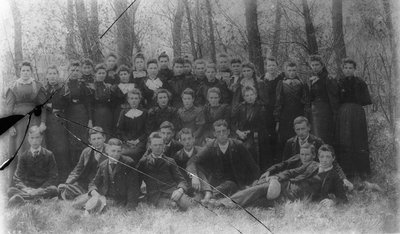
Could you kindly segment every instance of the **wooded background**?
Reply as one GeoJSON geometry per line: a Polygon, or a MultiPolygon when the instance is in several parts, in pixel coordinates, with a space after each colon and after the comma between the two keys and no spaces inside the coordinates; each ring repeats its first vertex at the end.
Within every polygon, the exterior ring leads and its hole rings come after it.
{"type": "Polygon", "coordinates": [[[395,0],[217,0],[137,0],[102,38],[99,38],[121,13],[131,4],[132,0],[69,0],[61,1],[33,0],[7,0],[11,18],[2,17],[4,43],[1,59],[5,65],[2,73],[4,85],[13,80],[18,73],[18,65],[23,60],[31,61],[35,67],[35,74],[39,79],[43,79],[46,67],[52,64],[58,65],[65,69],[69,60],[87,57],[99,64],[107,53],[113,52],[118,55],[120,64],[131,64],[132,55],[138,52],[143,52],[147,58],[156,58],[163,50],[172,57],[187,56],[193,59],[202,58],[215,61],[218,53],[225,53],[255,63],[259,75],[264,73],[264,57],[275,56],[280,64],[290,59],[298,62],[302,66],[300,71],[303,76],[309,75],[307,60],[310,54],[319,54],[323,56],[329,71],[333,76],[340,75],[341,58],[348,57],[355,59],[359,64],[358,73],[369,85],[374,104],[368,111],[381,113],[394,131],[395,124],[398,78],[397,59],[398,27],[393,27],[396,22],[395,0]]]}

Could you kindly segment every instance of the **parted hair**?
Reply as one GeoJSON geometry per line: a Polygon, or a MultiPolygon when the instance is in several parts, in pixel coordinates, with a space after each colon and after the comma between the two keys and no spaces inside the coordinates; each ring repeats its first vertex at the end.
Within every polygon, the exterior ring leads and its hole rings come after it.
{"type": "Polygon", "coordinates": [[[33,68],[31,63],[27,61],[23,61],[20,66],[20,70],[21,70],[23,66],[26,66],[30,67],[30,70],[33,71],[33,68]]]}
{"type": "Polygon", "coordinates": [[[106,55],[106,59],[108,59],[110,57],[114,57],[116,60],[118,58],[116,54],[112,52],[111,52],[106,55]]]}
{"type": "Polygon", "coordinates": [[[344,66],[346,64],[352,64],[356,70],[357,66],[357,64],[354,60],[349,58],[346,58],[342,60],[342,66],[344,66]]]}
{"type": "Polygon", "coordinates": [[[192,135],[190,136],[194,137],[194,135],[193,131],[189,128],[185,128],[181,129],[178,133],[178,139],[181,139],[181,137],[183,134],[192,135]]]}
{"type": "Polygon", "coordinates": [[[43,133],[38,126],[34,125],[35,126],[31,126],[28,131],[28,135],[29,135],[33,134],[38,133],[42,136],[43,136],[43,133]]]}
{"type": "Polygon", "coordinates": [[[160,132],[156,131],[158,132],[153,132],[149,135],[148,140],[148,144],[150,144],[152,139],[163,139],[163,138],[160,132]]]}
{"type": "Polygon", "coordinates": [[[121,74],[119,73],[125,71],[129,73],[131,72],[131,70],[128,66],[123,64],[124,65],[120,65],[117,70],[117,74],[121,74]]]}
{"type": "Polygon", "coordinates": [[[323,67],[324,65],[324,63],[322,57],[319,55],[311,55],[309,59],[309,63],[314,62],[312,61],[319,62],[323,67]]]}
{"type": "Polygon", "coordinates": [[[135,95],[138,95],[140,100],[142,99],[142,94],[140,90],[136,88],[134,88],[130,90],[126,93],[126,97],[127,99],[129,94],[135,95]]]}
{"type": "Polygon", "coordinates": [[[232,60],[231,58],[230,64],[239,63],[241,64],[242,62],[242,60],[238,58],[233,58],[232,60]]]}
{"type": "Polygon", "coordinates": [[[88,65],[94,67],[94,64],[92,60],[88,58],[84,58],[82,61],[82,65],[88,65]]]}
{"type": "Polygon", "coordinates": [[[165,51],[161,53],[158,57],[158,61],[160,61],[161,58],[167,58],[169,62],[169,57],[166,53],[165,51]]]}
{"type": "Polygon", "coordinates": [[[173,60],[173,66],[175,66],[175,64],[180,64],[184,65],[185,61],[183,58],[179,57],[175,58],[173,60]]]}
{"type": "Polygon", "coordinates": [[[158,95],[162,93],[163,93],[167,94],[168,98],[168,100],[170,100],[172,95],[167,89],[157,89],[154,93],[153,99],[156,101],[157,101],[158,95]]]}
{"type": "Polygon", "coordinates": [[[80,67],[81,65],[81,63],[77,60],[73,60],[71,61],[70,62],[68,68],[69,69],[72,67],[80,67]]]}
{"type": "Polygon", "coordinates": [[[334,148],[330,145],[326,144],[323,144],[318,150],[318,154],[320,154],[320,152],[330,152],[333,158],[335,158],[336,155],[335,154],[334,148]]]}
{"type": "Polygon", "coordinates": [[[207,99],[210,93],[214,93],[218,95],[220,98],[221,96],[221,92],[219,88],[217,87],[212,87],[208,89],[207,92],[207,99]]]}
{"type": "Polygon", "coordinates": [[[186,88],[185,91],[184,89],[181,95],[182,98],[183,96],[184,95],[188,95],[192,96],[193,100],[195,98],[195,94],[194,90],[190,88],[186,88]]]}
{"type": "Polygon", "coordinates": [[[252,86],[245,86],[241,89],[242,95],[243,97],[245,93],[249,91],[255,92],[253,93],[256,95],[257,95],[257,91],[256,88],[255,88],[252,86]]]}
{"type": "Polygon", "coordinates": [[[96,65],[94,71],[95,69],[95,73],[96,72],[100,70],[107,70],[107,68],[105,64],[103,63],[98,64],[96,65]]]}
{"type": "Polygon", "coordinates": [[[311,154],[314,156],[316,155],[316,150],[314,145],[309,143],[308,143],[301,145],[300,149],[310,149],[311,154]]]}
{"type": "Polygon", "coordinates": [[[111,138],[111,140],[110,138],[107,144],[110,146],[112,145],[117,146],[122,146],[122,141],[119,139],[115,138],[111,138]]]}
{"type": "Polygon", "coordinates": [[[214,131],[216,127],[225,126],[227,128],[228,128],[228,124],[226,120],[224,119],[220,119],[216,121],[213,123],[214,131]]]}
{"type": "Polygon", "coordinates": [[[174,126],[171,122],[167,121],[165,121],[161,123],[160,128],[161,129],[171,129],[169,130],[174,131],[174,126]]]}
{"type": "Polygon", "coordinates": [[[89,129],[89,139],[91,135],[97,134],[101,133],[99,134],[103,135],[104,138],[105,136],[103,128],[98,126],[94,126],[93,128],[89,129]]]}
{"type": "Polygon", "coordinates": [[[196,65],[194,66],[201,64],[205,65],[205,67],[207,63],[206,62],[204,59],[198,59],[196,60],[195,60],[194,64],[196,65]]]}
{"type": "Polygon", "coordinates": [[[303,116],[299,116],[295,118],[293,122],[293,126],[297,124],[300,124],[304,122],[308,125],[306,126],[310,126],[309,120],[305,117],[303,116]]]}
{"type": "Polygon", "coordinates": [[[157,59],[149,59],[146,64],[148,68],[149,64],[156,64],[158,67],[158,63],[157,59]]]}
{"type": "Polygon", "coordinates": [[[56,70],[57,74],[59,74],[59,71],[57,66],[55,65],[49,65],[51,66],[47,67],[46,71],[46,75],[49,71],[49,70],[54,69],[52,70],[56,70]]]}

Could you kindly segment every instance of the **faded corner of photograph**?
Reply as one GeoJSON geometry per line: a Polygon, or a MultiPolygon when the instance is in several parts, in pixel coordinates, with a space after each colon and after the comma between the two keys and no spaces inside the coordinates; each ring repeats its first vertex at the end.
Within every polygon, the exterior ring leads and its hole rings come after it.
{"type": "Polygon", "coordinates": [[[400,176],[400,91],[400,1],[394,0],[52,0],[0,0],[0,233],[282,233],[400,233],[400,176]]]}

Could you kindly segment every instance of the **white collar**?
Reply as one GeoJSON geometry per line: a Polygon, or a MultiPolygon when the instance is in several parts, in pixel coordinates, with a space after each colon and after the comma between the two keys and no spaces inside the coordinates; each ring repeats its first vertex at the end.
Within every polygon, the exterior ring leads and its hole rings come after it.
{"type": "Polygon", "coordinates": [[[136,109],[130,109],[125,115],[125,116],[130,118],[133,119],[136,117],[138,117],[142,115],[143,113],[143,111],[136,109]]]}
{"type": "Polygon", "coordinates": [[[219,147],[222,152],[225,153],[227,150],[229,146],[229,141],[227,141],[227,143],[223,145],[222,146],[219,142],[218,145],[219,147]]]}
{"type": "Polygon", "coordinates": [[[135,84],[133,83],[121,83],[119,84],[118,85],[118,86],[123,94],[126,94],[128,91],[133,89],[134,87],[135,89],[135,84]]]}
{"type": "Polygon", "coordinates": [[[33,156],[35,152],[39,152],[40,153],[42,148],[40,145],[37,149],[33,149],[31,146],[30,150],[32,154],[33,156]]]}
{"type": "Polygon", "coordinates": [[[322,173],[330,170],[333,168],[333,165],[328,168],[325,168],[319,167],[318,173],[322,173]]]}
{"type": "Polygon", "coordinates": [[[192,156],[194,151],[194,147],[189,151],[185,151],[187,150],[183,149],[186,154],[190,157],[192,156]]]}
{"type": "Polygon", "coordinates": [[[20,84],[31,84],[34,80],[32,77],[30,78],[29,79],[25,81],[21,78],[17,79],[17,81],[16,82],[20,84]]]}

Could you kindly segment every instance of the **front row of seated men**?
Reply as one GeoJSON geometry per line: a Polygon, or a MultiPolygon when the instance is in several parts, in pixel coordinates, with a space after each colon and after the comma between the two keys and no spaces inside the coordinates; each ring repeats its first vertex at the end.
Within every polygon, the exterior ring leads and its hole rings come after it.
{"type": "Polygon", "coordinates": [[[319,201],[324,205],[332,205],[337,202],[347,202],[344,186],[351,189],[352,185],[346,178],[337,162],[332,148],[321,141],[307,142],[307,139],[316,139],[309,134],[309,123],[305,117],[297,117],[294,122],[294,129],[305,126],[302,131],[296,131],[297,136],[287,141],[287,151],[292,151],[289,159],[270,168],[260,176],[259,170],[250,153],[239,140],[229,138],[230,133],[226,120],[219,120],[214,123],[214,140],[202,148],[195,146],[195,139],[190,129],[182,129],[178,134],[180,143],[173,140],[174,131],[172,123],[166,122],[161,124],[160,131],[151,133],[148,140],[148,150],[137,163],[130,157],[122,155],[124,143],[112,137],[105,145],[105,138],[100,127],[95,127],[89,131],[89,142],[94,149],[89,147],[83,150],[79,162],[69,176],[65,183],[56,187],[57,169],[53,153],[41,147],[42,135],[38,127],[34,126],[29,129],[28,139],[31,149],[22,153],[19,157],[17,169],[14,176],[15,185],[8,190],[9,206],[20,205],[30,200],[55,197],[66,200],[73,200],[73,207],[84,209],[88,212],[99,212],[107,205],[125,206],[129,208],[135,208],[143,194],[141,190],[142,181],[146,186],[144,197],[150,203],[157,207],[170,207],[185,210],[200,203],[207,206],[235,207],[237,205],[246,206],[258,200],[290,199],[291,200],[308,198],[319,201]],[[298,146],[293,146],[292,141],[298,141],[298,146]]]}

